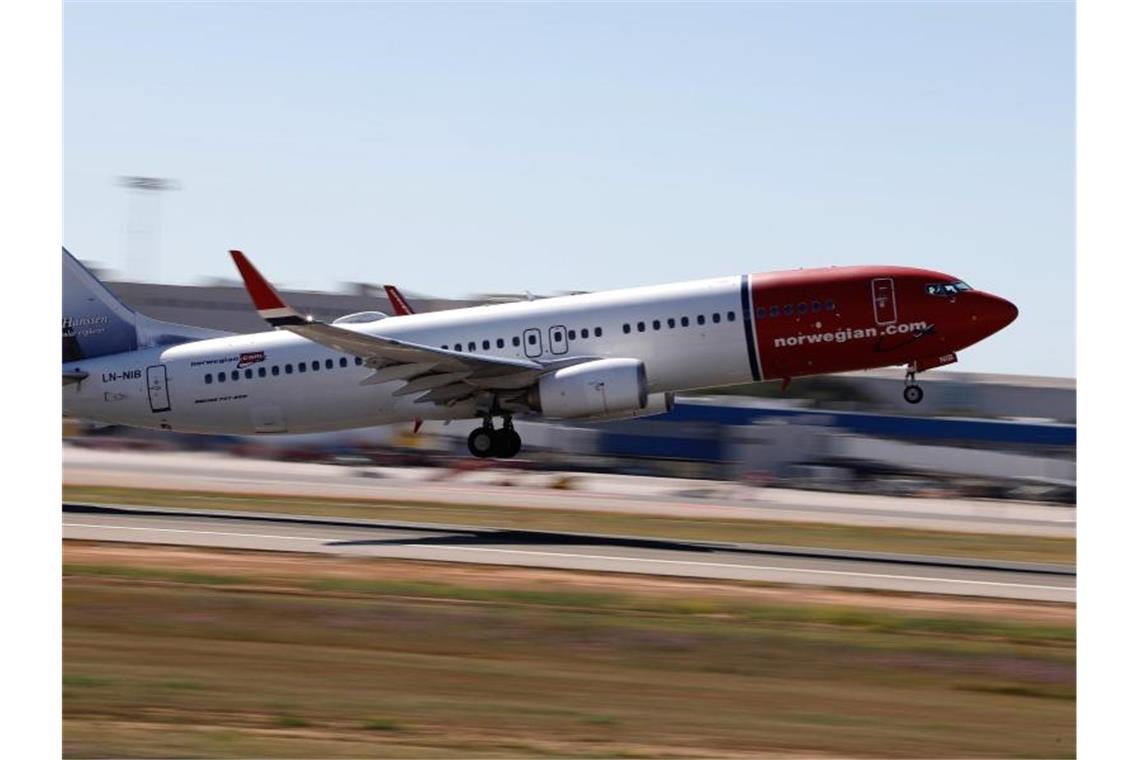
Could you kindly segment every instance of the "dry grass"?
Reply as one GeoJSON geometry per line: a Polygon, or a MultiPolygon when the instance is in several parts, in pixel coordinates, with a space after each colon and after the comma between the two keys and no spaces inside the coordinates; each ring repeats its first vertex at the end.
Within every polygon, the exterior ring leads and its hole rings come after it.
{"type": "Polygon", "coordinates": [[[1009,615],[999,605],[917,613],[888,603],[898,595],[862,595],[857,606],[766,596],[764,590],[742,584],[694,582],[595,588],[589,574],[485,570],[462,576],[452,566],[390,560],[294,557],[248,552],[132,547],[66,543],[64,622],[64,731],[67,756],[393,756],[756,757],[766,755],[967,756],[1066,756],[1074,753],[1074,631],[1067,606],[1040,605],[1050,613],[1034,619],[1020,602],[1009,615]]]}

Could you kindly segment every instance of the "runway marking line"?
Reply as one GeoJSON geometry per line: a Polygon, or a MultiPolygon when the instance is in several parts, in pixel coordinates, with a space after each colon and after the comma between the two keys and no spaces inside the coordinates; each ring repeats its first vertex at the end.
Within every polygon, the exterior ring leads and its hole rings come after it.
{"type": "MultiPolygon", "coordinates": [[[[574,554],[525,550],[451,546],[445,548],[450,551],[469,551],[555,557],[570,559],[587,559],[694,566],[700,567],[767,571],[871,578],[890,580],[904,580],[1046,590],[1073,591],[1075,587],[1055,586],[921,576],[912,576],[805,568],[798,568],[646,558],[606,555],[574,554]]],[[[330,537],[295,536],[181,529],[70,523],[63,523],[63,527],[100,529],[107,530],[125,530],[252,538],[321,542],[342,541],[347,539],[330,537]]],[[[394,548],[431,549],[436,547],[401,547],[393,544],[394,548]]]]}

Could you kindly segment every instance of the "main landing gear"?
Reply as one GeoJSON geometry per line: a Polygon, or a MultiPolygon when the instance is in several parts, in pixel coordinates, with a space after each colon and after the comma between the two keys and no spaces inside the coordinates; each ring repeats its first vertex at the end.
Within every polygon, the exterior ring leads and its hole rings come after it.
{"type": "Polygon", "coordinates": [[[491,457],[506,459],[514,457],[521,449],[521,439],[518,433],[514,430],[511,417],[505,414],[503,428],[495,430],[490,416],[485,417],[482,426],[472,431],[468,438],[468,447],[471,454],[479,458],[487,458],[491,457]]]}
{"type": "Polygon", "coordinates": [[[924,392],[915,380],[915,369],[908,369],[906,376],[906,384],[904,388],[903,395],[905,401],[911,404],[917,404],[921,402],[924,396],[924,392]]]}

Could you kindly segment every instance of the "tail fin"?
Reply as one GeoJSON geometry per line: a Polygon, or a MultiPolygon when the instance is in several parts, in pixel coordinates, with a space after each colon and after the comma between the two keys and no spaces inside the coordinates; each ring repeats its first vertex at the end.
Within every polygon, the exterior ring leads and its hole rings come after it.
{"type": "Polygon", "coordinates": [[[63,361],[68,362],[138,349],[137,314],[123,303],[88,270],[64,248],[62,265],[63,297],[63,361]]]}
{"type": "Polygon", "coordinates": [[[136,312],[121,301],[86,268],[64,248],[62,265],[63,311],[62,327],[63,337],[63,362],[70,362],[161,345],[171,345],[187,341],[227,335],[225,332],[159,321],[136,312]]]}

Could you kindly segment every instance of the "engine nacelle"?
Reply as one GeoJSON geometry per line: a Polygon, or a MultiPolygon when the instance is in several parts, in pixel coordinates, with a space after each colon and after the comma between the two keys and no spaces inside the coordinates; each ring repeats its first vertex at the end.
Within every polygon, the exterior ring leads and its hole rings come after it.
{"type": "Polygon", "coordinates": [[[626,358],[596,360],[560,369],[541,377],[537,385],[528,396],[529,405],[548,419],[577,419],[581,418],[635,416],[648,406],[649,396],[645,365],[639,360],[626,358]]]}
{"type": "Polygon", "coordinates": [[[610,413],[582,418],[576,418],[576,421],[585,422],[606,422],[652,416],[672,411],[675,405],[673,392],[650,393],[645,407],[639,410],[610,413]]]}

